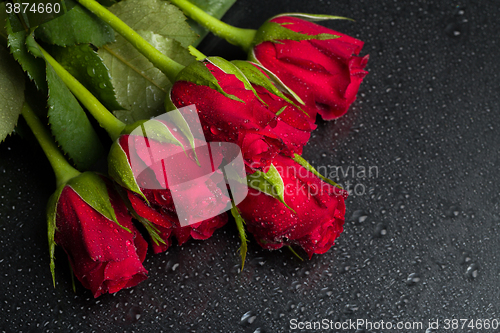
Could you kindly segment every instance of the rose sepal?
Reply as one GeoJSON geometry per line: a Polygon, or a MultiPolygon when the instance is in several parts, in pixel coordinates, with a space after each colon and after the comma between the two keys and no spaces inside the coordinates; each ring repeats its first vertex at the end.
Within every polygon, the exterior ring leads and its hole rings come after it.
{"type": "Polygon", "coordinates": [[[245,222],[240,213],[238,209],[234,204],[234,202],[232,202],[233,205],[231,209],[232,216],[234,217],[240,237],[241,243],[241,245],[239,250],[241,258],[242,265],[241,267],[241,271],[242,269],[243,271],[246,258],[247,250],[247,244],[248,242],[244,226],[245,222]]]}
{"type": "MultiPolygon", "coordinates": [[[[198,165],[200,165],[196,154],[196,146],[194,141],[194,137],[191,129],[188,123],[180,112],[177,108],[172,102],[170,97],[170,93],[168,93],[166,98],[164,102],[165,109],[168,114],[168,116],[181,132],[188,141],[190,145],[194,155],[196,161],[198,165]]],[[[186,149],[182,149],[186,152],[186,149]]]]}
{"type": "Polygon", "coordinates": [[[49,264],[53,282],[54,288],[55,286],[55,248],[56,244],[54,239],[56,230],[57,203],[66,184],[61,184],[56,190],[49,198],[47,205],[47,222],[48,234],[49,256],[50,264],[49,264]]]}
{"type": "Polygon", "coordinates": [[[324,181],[342,190],[344,189],[339,185],[328,178],[322,175],[310,164],[303,158],[299,155],[295,154],[293,158],[293,160],[302,166],[307,170],[311,172],[318,177],[324,181]]]}
{"type": "Polygon", "coordinates": [[[265,105],[267,105],[260,97],[255,90],[249,80],[239,68],[235,64],[220,57],[208,57],[207,60],[212,64],[227,74],[235,75],[239,80],[243,83],[246,90],[252,91],[256,98],[260,101],[265,105]]]}
{"type": "Polygon", "coordinates": [[[180,72],[178,76],[176,77],[176,81],[184,81],[191,82],[198,85],[206,86],[217,91],[225,96],[225,97],[244,103],[241,99],[231,94],[227,94],[222,88],[219,84],[217,80],[203,62],[204,61],[197,61],[192,63],[180,72]]]}
{"type": "Polygon", "coordinates": [[[246,90],[252,91],[256,98],[264,104],[267,104],[262,100],[253,87],[251,83],[241,70],[234,64],[220,57],[204,57],[200,52],[193,48],[189,51],[197,58],[197,60],[182,70],[176,78],[176,81],[185,81],[194,83],[198,85],[206,86],[217,91],[230,99],[245,103],[245,102],[236,96],[228,93],[223,90],[218,81],[208,68],[206,67],[205,63],[209,63],[218,68],[226,74],[235,75],[238,80],[242,82],[246,90]]]}
{"type": "Polygon", "coordinates": [[[249,54],[248,57],[248,62],[249,62],[257,66],[264,71],[279,88],[283,91],[289,94],[298,102],[303,105],[307,104],[299,97],[299,96],[271,71],[264,67],[256,57],[254,51],[254,49],[252,49],[249,54]]]}
{"type": "MultiPolygon", "coordinates": [[[[261,71],[256,67],[257,65],[260,69],[260,65],[248,61],[238,60],[233,60],[232,63],[243,73],[250,83],[260,86],[264,88],[292,105],[296,107],[300,110],[307,116],[310,115],[306,112],[298,105],[292,100],[287,97],[283,92],[279,90],[273,82],[261,71]]],[[[295,94],[291,95],[295,97],[295,94]]],[[[288,91],[288,89],[284,91],[288,91]]]]}
{"type": "Polygon", "coordinates": [[[47,206],[47,220],[50,268],[54,285],[55,287],[55,248],[56,244],[54,239],[57,228],[56,224],[57,212],[57,206],[62,192],[66,186],[70,186],[80,197],[83,201],[104,216],[118,225],[131,234],[131,230],[121,225],[118,221],[107,191],[107,187],[104,179],[96,173],[90,172],[85,172],[70,179],[65,183],[61,184],[49,198],[47,206]]]}
{"type": "Polygon", "coordinates": [[[275,198],[285,205],[289,209],[295,213],[295,211],[286,203],[284,199],[284,195],[285,189],[283,180],[280,174],[276,168],[272,163],[266,172],[257,171],[252,174],[247,176],[247,182],[249,187],[253,188],[262,192],[275,198]]]}
{"type": "MultiPolygon", "coordinates": [[[[129,160],[126,153],[120,144],[120,140],[116,140],[111,147],[108,156],[108,173],[119,185],[137,194],[149,204],[147,199],[137,182],[129,160]]],[[[126,127],[122,133],[124,135],[128,134],[142,136],[159,142],[172,144],[181,148],[187,155],[186,148],[173,134],[170,128],[164,122],[153,119],[151,120],[142,120],[126,127]]],[[[169,119],[173,119],[173,125],[175,125],[188,140],[195,155],[196,162],[197,161],[195,149],[194,138],[189,126],[178,110],[169,111],[169,119]]]]}
{"type": "Polygon", "coordinates": [[[80,197],[83,201],[93,208],[106,218],[113,221],[123,229],[131,233],[131,230],[124,226],[123,226],[118,222],[115,211],[111,203],[106,183],[104,179],[99,175],[93,172],[85,172],[73,178],[68,181],[67,185],[71,187],[80,197]]]}
{"type": "MultiPolygon", "coordinates": [[[[154,223],[143,217],[138,214],[135,210],[131,202],[126,193],[127,190],[123,187],[116,186],[117,191],[119,194],[122,200],[125,204],[132,217],[139,221],[144,227],[150,236],[152,241],[157,245],[161,244],[166,244],[159,234],[160,232],[154,223]]],[[[149,206],[149,203],[146,199],[146,202],[149,206]]]]}
{"type": "Polygon", "coordinates": [[[280,14],[268,19],[271,20],[275,18],[286,16],[291,17],[295,17],[311,22],[317,22],[327,20],[343,20],[356,21],[352,19],[345,17],[332,15],[324,14],[320,14],[300,13],[282,13],[280,14]]]}
{"type": "Polygon", "coordinates": [[[141,190],[137,182],[128,159],[125,152],[117,140],[111,146],[108,156],[108,173],[111,178],[121,186],[137,194],[150,205],[143,192],[141,190]]]}
{"type": "Polygon", "coordinates": [[[283,26],[287,24],[281,24],[269,21],[266,21],[258,30],[252,43],[253,46],[260,44],[264,42],[270,42],[275,43],[282,44],[281,40],[291,40],[295,41],[314,40],[327,40],[339,38],[340,36],[331,34],[323,33],[312,35],[304,34],[292,31],[283,26]]]}

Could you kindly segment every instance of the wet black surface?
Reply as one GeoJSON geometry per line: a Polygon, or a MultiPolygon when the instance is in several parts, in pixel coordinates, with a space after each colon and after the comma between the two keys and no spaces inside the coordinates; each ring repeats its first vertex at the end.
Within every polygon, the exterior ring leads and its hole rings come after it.
{"type": "MultiPolygon", "coordinates": [[[[95,299],[77,283],[77,292],[73,293],[64,252],[57,252],[57,285],[53,288],[48,267],[48,255],[45,226],[45,207],[48,197],[55,189],[50,167],[39,151],[18,137],[11,137],[0,146],[0,331],[11,332],[192,332],[292,332],[291,321],[353,321],[422,323],[422,328],[391,330],[399,332],[500,332],[500,239],[500,199],[498,170],[500,166],[499,31],[500,6],[497,1],[283,1],[239,0],[224,18],[229,23],[253,29],[273,14],[296,11],[333,14],[355,18],[356,22],[330,21],[324,25],[365,40],[364,54],[370,53],[369,72],[349,113],[337,121],[320,123],[304,154],[310,162],[331,172],[337,170],[337,181],[344,184],[351,183],[352,195],[348,198],[345,230],[329,253],[301,262],[286,250],[270,252],[261,249],[252,240],[244,272],[239,273],[238,240],[236,228],[229,224],[205,242],[193,241],[158,255],[149,254],[145,263],[150,278],[133,289],[95,299]],[[462,327],[446,329],[446,319],[489,319],[490,327],[462,327]],[[427,330],[430,321],[439,320],[439,330],[427,330]]],[[[206,54],[234,57],[243,54],[210,36],[200,47],[206,54]]],[[[387,329],[372,329],[375,333],[392,331],[387,329]]]]}

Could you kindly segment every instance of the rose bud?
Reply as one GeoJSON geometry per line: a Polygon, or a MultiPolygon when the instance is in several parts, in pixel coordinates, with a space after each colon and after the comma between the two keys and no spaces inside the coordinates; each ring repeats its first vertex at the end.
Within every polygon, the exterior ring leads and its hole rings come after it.
{"type": "Polygon", "coordinates": [[[74,274],[84,287],[90,289],[95,298],[106,292],[114,293],[122,289],[134,286],[147,278],[147,270],[142,266],[147,250],[147,243],[135,228],[126,206],[120,198],[109,179],[91,172],[80,173],[68,163],[40,119],[35,114],[26,102],[22,110],[23,117],[39,143],[51,165],[56,179],[56,190],[49,199],[47,208],[48,239],[50,259],[50,269],[55,286],[55,268],[54,255],[56,242],[66,252],[74,274]]]}
{"type": "Polygon", "coordinates": [[[227,142],[235,143],[241,148],[244,160],[249,170],[256,169],[263,170],[269,165],[274,156],[281,153],[291,156],[296,153],[300,154],[304,145],[306,144],[315,125],[310,123],[307,112],[301,108],[299,104],[281,92],[261,70],[247,62],[238,62],[232,63],[217,57],[209,57],[191,64],[180,72],[166,102],[167,108],[179,108],[194,104],[198,112],[205,137],[208,141],[227,142]]]}
{"type": "Polygon", "coordinates": [[[311,166],[298,155],[293,159],[278,154],[272,162],[272,166],[266,175],[257,173],[253,176],[249,176],[248,181],[250,187],[248,197],[237,206],[241,216],[245,222],[248,231],[253,234],[259,245],[267,249],[277,249],[287,245],[297,245],[303,248],[310,257],[314,254],[324,253],[330,249],[336,239],[343,230],[345,208],[344,199],[347,195],[347,192],[337,187],[331,182],[323,177],[311,166]]]}
{"type": "Polygon", "coordinates": [[[285,86],[294,92],[293,96],[299,96],[297,100],[302,101],[313,111],[310,115],[314,123],[316,112],[326,120],[334,119],[344,115],[356,97],[361,81],[367,73],[364,69],[369,57],[357,57],[364,43],[359,40],[310,22],[329,19],[346,19],[338,16],[293,13],[289,13],[276,16],[265,22],[258,30],[238,28],[227,24],[211,16],[187,0],[170,0],[177,6],[182,9],[185,14],[215,34],[240,47],[249,54],[248,59],[262,66],[285,86]]]}
{"type": "MultiPolygon", "coordinates": [[[[230,202],[230,199],[225,191],[224,177],[212,169],[212,161],[206,145],[188,129],[187,123],[179,126],[179,118],[173,119],[173,115],[181,116],[177,110],[143,123],[129,134],[124,134],[112,145],[108,158],[109,175],[119,184],[127,190],[127,196],[135,217],[146,227],[153,241],[153,249],[155,253],[164,252],[171,244],[171,235],[175,236],[180,246],[191,237],[195,239],[206,239],[212,236],[215,230],[223,226],[227,221],[227,215],[222,213],[230,202]]],[[[219,155],[212,155],[214,165],[222,159],[219,155]]]]}
{"type": "Polygon", "coordinates": [[[310,107],[314,109],[326,120],[335,119],[345,114],[350,106],[354,101],[360,85],[364,77],[367,73],[364,69],[368,60],[368,56],[358,57],[364,43],[359,40],[308,21],[316,17],[305,14],[284,14],[273,18],[260,27],[256,34],[253,42],[254,46],[249,55],[249,59],[260,64],[275,75],[292,90],[310,107]]]}
{"type": "Polygon", "coordinates": [[[84,287],[90,289],[95,298],[104,293],[114,293],[124,288],[132,287],[147,278],[147,271],[142,264],[145,259],[147,248],[147,243],[132,223],[132,219],[125,205],[109,180],[92,172],[86,172],[71,179],[63,185],[51,196],[48,206],[49,238],[51,257],[51,268],[53,273],[53,262],[54,244],[60,245],[66,252],[74,274],[84,287]]]}

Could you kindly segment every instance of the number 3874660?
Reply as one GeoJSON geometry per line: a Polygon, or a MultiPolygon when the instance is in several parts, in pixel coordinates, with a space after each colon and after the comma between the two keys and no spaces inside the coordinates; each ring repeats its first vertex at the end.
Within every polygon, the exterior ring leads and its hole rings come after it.
{"type": "Polygon", "coordinates": [[[54,13],[59,13],[61,9],[60,3],[14,3],[6,2],[5,7],[6,13],[10,14],[12,13],[16,14],[23,13],[37,13],[41,14],[45,13],[49,14],[54,13]]]}

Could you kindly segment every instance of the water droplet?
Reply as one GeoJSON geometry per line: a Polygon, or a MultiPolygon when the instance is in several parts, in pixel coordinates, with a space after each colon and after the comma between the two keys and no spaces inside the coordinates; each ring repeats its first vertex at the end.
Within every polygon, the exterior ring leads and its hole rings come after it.
{"type": "Polygon", "coordinates": [[[356,304],[346,304],[346,305],[343,312],[346,314],[351,314],[358,310],[359,308],[360,307],[356,304]]]}
{"type": "Polygon", "coordinates": [[[445,31],[446,35],[453,38],[458,38],[461,34],[461,30],[462,30],[459,24],[455,23],[450,23],[446,26],[445,31]]]}
{"type": "Polygon", "coordinates": [[[95,68],[89,66],[88,68],[87,66],[87,74],[92,77],[94,77],[96,73],[95,72],[95,68]]]}
{"type": "Polygon", "coordinates": [[[468,251],[464,251],[462,254],[460,264],[463,265],[471,263],[472,259],[472,256],[470,252],[468,251]]]}
{"type": "Polygon", "coordinates": [[[409,286],[414,285],[420,281],[420,276],[416,273],[411,273],[407,278],[406,282],[405,283],[409,286]]]}
{"type": "Polygon", "coordinates": [[[361,223],[365,222],[368,217],[368,215],[362,210],[356,210],[355,212],[354,210],[352,217],[351,215],[350,221],[361,223]]]}
{"type": "Polygon", "coordinates": [[[381,237],[387,234],[387,230],[385,225],[382,223],[378,223],[375,228],[374,233],[374,237],[381,237]]]}
{"type": "Polygon", "coordinates": [[[210,129],[211,133],[215,135],[221,134],[220,133],[220,129],[216,128],[215,126],[211,126],[210,129]]]}
{"type": "Polygon", "coordinates": [[[241,317],[240,322],[241,325],[247,325],[251,324],[255,321],[256,317],[256,316],[252,311],[248,311],[241,317]]]}
{"type": "Polygon", "coordinates": [[[471,278],[469,279],[474,279],[478,276],[478,272],[479,268],[478,264],[474,263],[472,263],[472,264],[468,266],[466,271],[465,273],[466,277],[471,278]]]}

